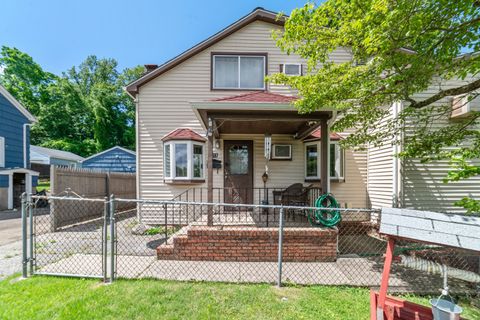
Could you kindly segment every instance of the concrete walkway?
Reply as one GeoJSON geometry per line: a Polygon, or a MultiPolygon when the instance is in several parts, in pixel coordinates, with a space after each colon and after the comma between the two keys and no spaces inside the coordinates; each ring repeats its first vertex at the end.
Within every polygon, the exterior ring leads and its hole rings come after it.
{"type": "MultiPolygon", "coordinates": [[[[271,262],[236,262],[159,260],[151,256],[137,256],[119,255],[117,259],[117,277],[124,278],[151,278],[167,280],[190,281],[205,281],[241,283],[276,283],[278,268],[277,263],[271,262]]],[[[379,286],[381,280],[382,264],[378,261],[362,258],[339,258],[336,262],[326,263],[283,263],[283,282],[304,285],[343,285],[369,287],[375,288],[379,286]]],[[[390,292],[411,292],[437,294],[442,285],[442,280],[440,276],[432,275],[410,269],[406,269],[397,265],[393,267],[390,282],[390,292]]],[[[85,254],[76,254],[43,267],[39,271],[47,273],[58,273],[65,274],[102,276],[102,260],[101,255],[85,254]]],[[[464,293],[472,290],[465,282],[449,279],[450,287],[455,292],[464,293]]],[[[107,270],[111,269],[108,261],[108,265],[107,270]]]]}
{"type": "Polygon", "coordinates": [[[10,210],[6,211],[0,211],[0,281],[10,275],[20,271],[22,266],[21,257],[22,239],[21,230],[21,211],[17,210],[10,210]]]}

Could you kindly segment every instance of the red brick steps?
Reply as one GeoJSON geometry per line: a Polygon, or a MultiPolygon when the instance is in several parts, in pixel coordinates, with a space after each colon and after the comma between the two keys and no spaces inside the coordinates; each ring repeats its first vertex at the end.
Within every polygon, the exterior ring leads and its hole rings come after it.
{"type": "MultiPolygon", "coordinates": [[[[277,261],[278,247],[278,228],[226,227],[190,226],[185,233],[174,235],[167,244],[160,245],[157,249],[157,256],[159,260],[183,260],[206,261],[277,261]]],[[[331,262],[336,261],[337,249],[337,239],[338,231],[334,229],[312,228],[285,228],[284,233],[284,248],[283,253],[284,261],[301,262],[331,262]]]]}

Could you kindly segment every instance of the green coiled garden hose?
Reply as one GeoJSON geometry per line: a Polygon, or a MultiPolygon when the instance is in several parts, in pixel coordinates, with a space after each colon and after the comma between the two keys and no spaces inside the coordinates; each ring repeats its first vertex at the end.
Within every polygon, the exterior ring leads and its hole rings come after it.
{"type": "MultiPolygon", "coordinates": [[[[322,226],[331,228],[335,226],[341,222],[341,215],[339,210],[323,210],[319,209],[317,210],[312,210],[307,216],[309,221],[311,225],[316,226],[322,226]]],[[[316,199],[314,206],[318,208],[339,208],[338,203],[332,194],[324,194],[316,199]]]]}

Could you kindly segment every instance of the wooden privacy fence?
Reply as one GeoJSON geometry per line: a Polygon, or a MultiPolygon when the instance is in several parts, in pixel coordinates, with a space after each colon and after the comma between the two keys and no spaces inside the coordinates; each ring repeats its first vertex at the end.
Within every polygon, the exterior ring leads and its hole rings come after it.
{"type": "MultiPolygon", "coordinates": [[[[66,195],[67,192],[73,195],[75,194],[84,198],[97,198],[101,199],[109,196],[113,194],[117,197],[128,199],[134,199],[136,196],[136,177],[135,173],[104,172],[87,169],[58,167],[52,166],[50,175],[51,179],[51,195],[58,196],[66,195]]],[[[52,200],[50,208],[50,219],[51,231],[55,231],[60,227],[84,221],[102,217],[104,213],[104,206],[102,202],[91,203],[78,201],[76,202],[56,200],[52,200]]],[[[122,208],[116,208],[126,210],[135,208],[134,204],[124,203],[122,208]]]]}

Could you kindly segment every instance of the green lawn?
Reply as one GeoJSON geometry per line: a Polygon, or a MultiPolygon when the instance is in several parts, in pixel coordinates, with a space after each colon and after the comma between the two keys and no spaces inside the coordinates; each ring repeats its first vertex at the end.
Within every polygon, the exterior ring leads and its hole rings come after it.
{"type": "Polygon", "coordinates": [[[37,192],[44,190],[44,189],[48,191],[50,190],[50,181],[48,180],[40,180],[38,183],[37,188],[36,186],[37,192]]]}
{"type": "MultiPolygon", "coordinates": [[[[211,283],[198,283],[146,280],[120,280],[111,285],[103,285],[95,280],[74,279],[50,277],[35,277],[15,283],[9,279],[0,282],[0,319],[178,319],[369,319],[369,293],[367,289],[341,287],[288,287],[279,289],[270,285],[246,285],[211,283]]],[[[467,314],[470,319],[479,319],[480,312],[470,307],[467,314]]],[[[429,299],[415,297],[416,302],[427,303],[429,299]]]]}

